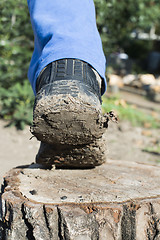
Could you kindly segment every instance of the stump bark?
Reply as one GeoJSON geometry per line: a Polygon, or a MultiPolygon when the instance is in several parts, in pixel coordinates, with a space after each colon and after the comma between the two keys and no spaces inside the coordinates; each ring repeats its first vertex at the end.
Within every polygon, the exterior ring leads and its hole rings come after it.
{"type": "Polygon", "coordinates": [[[5,240],[82,240],[160,240],[160,168],[158,167],[134,163],[108,160],[107,163],[94,169],[86,170],[67,170],[55,169],[49,170],[40,168],[40,166],[35,164],[28,166],[13,169],[5,176],[2,191],[0,209],[0,239],[5,240]]]}

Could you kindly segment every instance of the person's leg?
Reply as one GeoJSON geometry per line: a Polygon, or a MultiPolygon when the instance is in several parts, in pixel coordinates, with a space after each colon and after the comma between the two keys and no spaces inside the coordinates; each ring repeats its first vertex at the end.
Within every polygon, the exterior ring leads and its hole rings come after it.
{"type": "MultiPolygon", "coordinates": [[[[90,64],[100,75],[105,80],[105,59],[102,48],[101,40],[99,34],[97,30],[96,23],[95,10],[93,0],[46,0],[28,0],[28,4],[32,25],[34,31],[35,43],[35,47],[30,66],[28,73],[29,79],[33,88],[35,95],[37,90],[35,89],[36,83],[37,78],[44,67],[55,60],[67,58],[78,59],[82,60],[90,64]]],[[[103,88],[103,92],[106,90],[103,88]]]]}
{"type": "Polygon", "coordinates": [[[105,58],[103,53],[101,41],[96,25],[95,10],[93,0],[32,0],[28,0],[28,2],[35,39],[35,47],[29,70],[29,78],[36,96],[34,108],[33,124],[31,131],[42,143],[36,158],[37,163],[65,166],[78,167],[92,167],[100,164],[104,161],[102,144],[103,142],[102,136],[107,126],[107,120],[103,116],[101,110],[101,95],[105,90],[105,58]]]}

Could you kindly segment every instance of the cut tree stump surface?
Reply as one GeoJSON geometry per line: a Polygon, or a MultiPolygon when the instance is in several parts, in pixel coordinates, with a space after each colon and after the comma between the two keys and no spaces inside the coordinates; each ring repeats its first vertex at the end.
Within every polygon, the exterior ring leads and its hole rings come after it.
{"type": "Polygon", "coordinates": [[[149,239],[160,240],[160,168],[155,166],[146,165],[137,163],[109,160],[104,164],[94,169],[84,170],[68,170],[56,169],[48,170],[40,168],[40,165],[33,164],[29,166],[13,169],[5,176],[1,200],[0,219],[0,239],[7,239],[11,240],[16,239],[24,240],[27,239],[46,240],[50,239],[57,240],[106,240],[142,240],[149,239]]]}
{"type": "MultiPolygon", "coordinates": [[[[108,161],[108,163],[94,169],[88,170],[52,170],[34,169],[32,165],[28,168],[22,169],[21,170],[17,169],[11,171],[11,176],[17,173],[17,178],[13,179],[14,183],[18,183],[19,192],[25,197],[32,201],[53,204],[73,203],[108,202],[124,202],[137,199],[147,198],[160,196],[160,168],[143,165],[134,163],[113,161],[108,161]]],[[[12,182],[11,178],[8,179],[12,182]]]]}

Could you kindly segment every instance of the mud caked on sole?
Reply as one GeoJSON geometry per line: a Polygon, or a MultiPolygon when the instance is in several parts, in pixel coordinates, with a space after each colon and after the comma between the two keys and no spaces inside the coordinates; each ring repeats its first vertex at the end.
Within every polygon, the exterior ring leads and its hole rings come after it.
{"type": "Polygon", "coordinates": [[[51,96],[45,97],[38,100],[35,106],[34,112],[34,116],[33,125],[31,129],[32,134],[36,136],[38,140],[50,144],[66,144],[71,145],[88,144],[93,142],[102,136],[107,126],[107,120],[103,116],[101,110],[101,106],[99,102],[93,95],[92,97],[92,101],[86,96],[78,94],[78,96],[74,97],[69,94],[61,95],[63,94],[57,95],[56,94],[51,96]]]}
{"type": "Polygon", "coordinates": [[[107,149],[106,148],[106,142],[104,134],[101,138],[90,144],[73,146],[69,145],[65,145],[57,144],[52,145],[41,142],[41,145],[38,153],[36,157],[36,162],[43,165],[50,166],[55,165],[56,167],[65,168],[92,168],[96,166],[100,165],[105,162],[107,149]]]}

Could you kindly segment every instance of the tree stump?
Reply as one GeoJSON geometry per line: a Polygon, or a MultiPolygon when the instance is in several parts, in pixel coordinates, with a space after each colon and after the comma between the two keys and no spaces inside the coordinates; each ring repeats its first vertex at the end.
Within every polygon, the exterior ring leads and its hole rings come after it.
{"type": "Polygon", "coordinates": [[[2,188],[2,192],[0,210],[0,239],[5,240],[82,240],[160,240],[160,169],[159,167],[127,162],[108,160],[108,162],[101,166],[94,169],[86,170],[67,170],[55,169],[49,170],[41,168],[35,164],[28,166],[16,168],[11,170],[4,179],[4,184],[2,188]]]}

